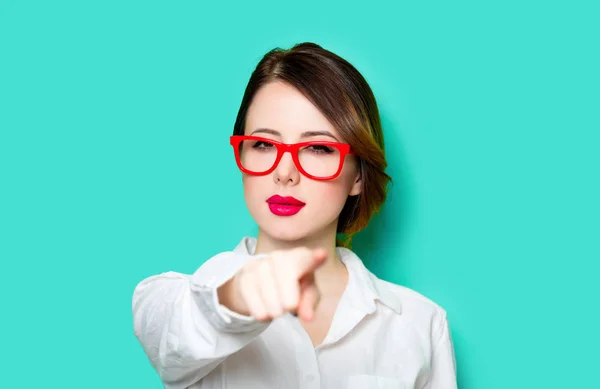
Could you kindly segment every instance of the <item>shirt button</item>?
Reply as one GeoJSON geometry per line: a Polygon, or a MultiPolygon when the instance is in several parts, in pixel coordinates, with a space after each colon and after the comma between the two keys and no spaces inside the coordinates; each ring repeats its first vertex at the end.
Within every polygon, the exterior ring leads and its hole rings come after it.
{"type": "Polygon", "coordinates": [[[307,382],[311,382],[314,381],[315,377],[313,374],[307,374],[305,377],[305,378],[307,382]]]}

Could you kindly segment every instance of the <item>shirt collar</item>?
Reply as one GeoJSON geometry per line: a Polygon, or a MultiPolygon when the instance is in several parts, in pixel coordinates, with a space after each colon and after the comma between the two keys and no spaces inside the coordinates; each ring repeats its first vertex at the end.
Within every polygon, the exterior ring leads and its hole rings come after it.
{"type": "MultiPolygon", "coordinates": [[[[400,315],[402,311],[401,302],[397,296],[391,289],[387,282],[380,279],[366,268],[360,258],[352,250],[342,247],[336,247],[336,251],[338,256],[347,267],[349,275],[348,292],[350,300],[355,307],[368,313],[374,312],[376,308],[375,301],[376,299],[400,315]]],[[[236,252],[251,255],[255,252],[256,246],[256,238],[250,237],[244,237],[234,250],[236,252]]]]}

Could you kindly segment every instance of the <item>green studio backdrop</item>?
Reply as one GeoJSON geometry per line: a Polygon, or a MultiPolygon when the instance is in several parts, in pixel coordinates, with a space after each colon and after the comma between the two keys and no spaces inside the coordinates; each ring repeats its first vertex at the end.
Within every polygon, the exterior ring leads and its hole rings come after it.
{"type": "Polygon", "coordinates": [[[395,183],[380,214],[356,237],[355,250],[377,276],[415,289],[447,309],[457,356],[460,389],[592,387],[597,384],[599,232],[599,50],[598,3],[593,1],[462,1],[264,2],[135,1],[2,1],[0,5],[0,244],[2,319],[2,388],[162,388],[133,333],[131,298],[135,285],[145,277],[169,270],[190,273],[216,253],[233,248],[243,236],[257,233],[244,204],[241,181],[228,141],[246,83],[256,62],[269,49],[311,40],[343,56],[361,71],[375,92],[384,126],[389,172],[395,183]]]}

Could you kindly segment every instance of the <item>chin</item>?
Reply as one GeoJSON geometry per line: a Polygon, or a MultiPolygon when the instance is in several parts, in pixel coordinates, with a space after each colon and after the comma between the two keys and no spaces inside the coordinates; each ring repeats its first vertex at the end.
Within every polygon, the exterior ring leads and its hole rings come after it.
{"type": "Polygon", "coordinates": [[[291,242],[303,240],[309,237],[324,233],[330,228],[335,228],[337,221],[334,215],[326,215],[322,213],[319,216],[312,213],[307,213],[303,214],[304,209],[300,213],[293,216],[277,216],[273,214],[265,207],[249,207],[250,213],[262,232],[267,235],[272,239],[290,243],[291,242]]]}
{"type": "Polygon", "coordinates": [[[259,226],[262,231],[273,239],[289,242],[296,241],[300,240],[310,235],[310,231],[304,229],[299,228],[293,223],[277,223],[267,222],[259,224],[259,226]],[[281,225],[286,224],[288,225],[281,225]]]}
{"type": "Polygon", "coordinates": [[[321,223],[313,217],[311,221],[305,218],[301,218],[294,220],[291,218],[284,218],[280,220],[272,220],[273,215],[271,215],[259,223],[259,227],[263,233],[267,235],[272,239],[288,243],[302,241],[308,238],[319,236],[326,233],[331,228],[335,228],[337,221],[330,223],[322,220],[321,223]]]}

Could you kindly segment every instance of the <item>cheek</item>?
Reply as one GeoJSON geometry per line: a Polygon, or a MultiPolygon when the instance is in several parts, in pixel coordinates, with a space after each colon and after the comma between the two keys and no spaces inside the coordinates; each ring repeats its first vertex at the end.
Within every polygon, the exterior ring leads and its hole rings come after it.
{"type": "Polygon", "coordinates": [[[321,198],[325,200],[330,199],[332,200],[337,199],[346,199],[348,192],[346,187],[343,182],[325,182],[320,185],[319,188],[315,188],[314,191],[315,195],[313,197],[321,198]]]}
{"type": "Polygon", "coordinates": [[[317,182],[310,189],[310,199],[313,204],[314,209],[318,209],[318,212],[323,214],[340,213],[348,197],[348,192],[349,194],[347,183],[343,180],[336,180],[333,181],[317,182]]]}
{"type": "Polygon", "coordinates": [[[341,201],[343,206],[354,185],[357,174],[357,168],[355,160],[349,158],[345,160],[342,171],[338,177],[333,180],[327,181],[317,181],[319,182],[311,181],[317,184],[314,189],[314,192],[319,194],[321,198],[341,201]]]}
{"type": "Polygon", "coordinates": [[[272,179],[271,175],[263,176],[252,176],[244,175],[242,182],[243,182],[244,198],[246,205],[251,214],[256,218],[269,210],[265,205],[266,200],[272,195],[276,194],[277,190],[273,188],[272,179]]]}
{"type": "Polygon", "coordinates": [[[244,175],[242,180],[243,184],[245,199],[250,202],[257,198],[261,192],[261,188],[265,188],[264,177],[254,176],[248,176],[244,175]]]}

